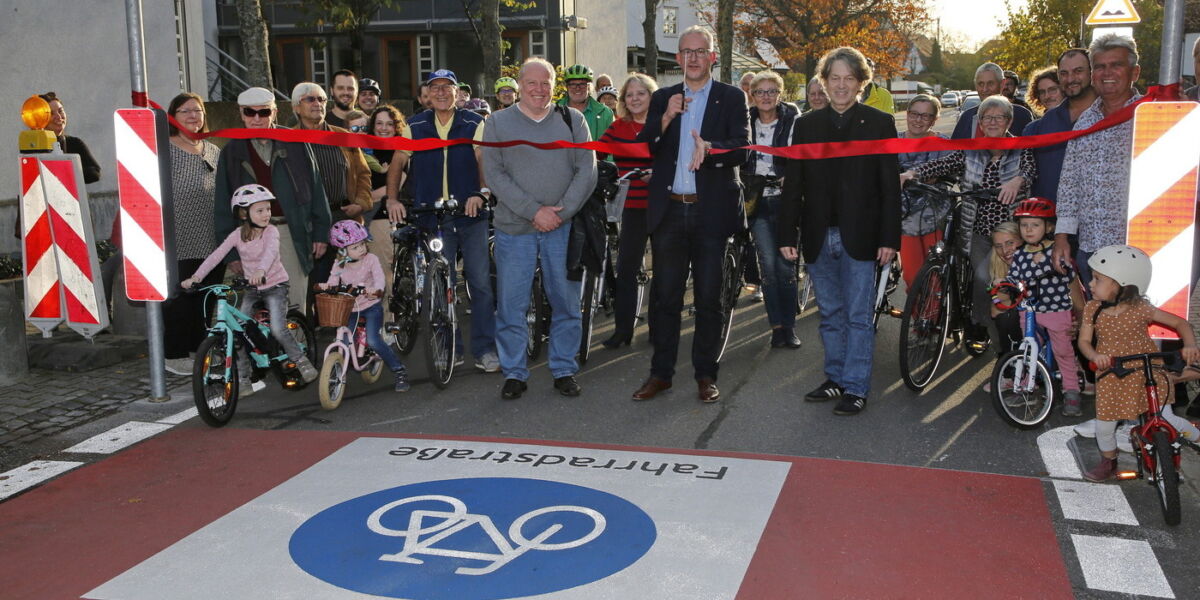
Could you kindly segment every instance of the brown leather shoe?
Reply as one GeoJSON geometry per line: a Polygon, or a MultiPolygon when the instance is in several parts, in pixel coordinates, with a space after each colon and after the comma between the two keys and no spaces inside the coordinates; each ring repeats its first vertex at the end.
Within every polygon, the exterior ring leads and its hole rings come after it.
{"type": "Polygon", "coordinates": [[[648,400],[653,398],[659,393],[672,387],[671,381],[652,376],[650,376],[634,394],[633,392],[632,399],[636,401],[648,400]]]}
{"type": "Polygon", "coordinates": [[[718,401],[720,396],[719,390],[714,380],[710,378],[702,378],[697,380],[698,386],[698,396],[701,401],[707,403],[712,403],[718,401]]]}

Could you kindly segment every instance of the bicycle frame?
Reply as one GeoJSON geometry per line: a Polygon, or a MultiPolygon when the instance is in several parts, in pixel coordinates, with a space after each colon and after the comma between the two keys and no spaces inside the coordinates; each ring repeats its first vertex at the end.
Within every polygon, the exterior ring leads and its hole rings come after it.
{"type": "Polygon", "coordinates": [[[1039,359],[1045,364],[1047,369],[1053,376],[1061,378],[1054,362],[1051,343],[1049,336],[1043,336],[1045,344],[1039,343],[1038,328],[1036,322],[1036,311],[1030,300],[1026,298],[1021,303],[1019,310],[1025,319],[1024,336],[1018,347],[1018,352],[1022,353],[1022,360],[1015,366],[1013,387],[1014,391],[1026,393],[1032,392],[1036,384],[1036,374],[1035,365],[1039,359]]]}
{"type": "MultiPolygon", "coordinates": [[[[212,286],[208,293],[217,295],[216,311],[218,320],[209,328],[209,335],[225,334],[227,358],[234,356],[235,338],[241,337],[247,344],[246,350],[255,368],[268,368],[273,362],[285,360],[287,356],[280,344],[279,354],[273,356],[266,354],[268,350],[267,340],[272,336],[268,326],[244,314],[228,302],[229,286],[212,286]],[[251,322],[255,327],[244,327],[251,322]]],[[[227,367],[226,376],[230,375],[227,367]]]]}
{"type": "MultiPolygon", "coordinates": [[[[347,325],[340,326],[336,332],[334,341],[330,343],[323,356],[327,358],[334,352],[339,352],[349,358],[348,362],[356,372],[370,369],[375,363],[382,360],[365,342],[359,344],[357,336],[358,330],[364,328],[364,323],[358,322],[353,332],[347,325]],[[359,351],[361,347],[361,358],[359,351]]],[[[363,319],[360,315],[359,320],[363,319]]]]}

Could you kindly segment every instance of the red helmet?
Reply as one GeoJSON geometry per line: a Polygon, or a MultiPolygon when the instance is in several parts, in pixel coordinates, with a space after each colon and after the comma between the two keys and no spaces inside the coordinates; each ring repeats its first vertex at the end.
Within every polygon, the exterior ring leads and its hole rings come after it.
{"type": "Polygon", "coordinates": [[[1056,218],[1055,206],[1053,202],[1045,198],[1039,197],[1032,197],[1018,203],[1015,209],[1014,218],[1027,217],[1035,217],[1047,219],[1052,219],[1056,218]]]}

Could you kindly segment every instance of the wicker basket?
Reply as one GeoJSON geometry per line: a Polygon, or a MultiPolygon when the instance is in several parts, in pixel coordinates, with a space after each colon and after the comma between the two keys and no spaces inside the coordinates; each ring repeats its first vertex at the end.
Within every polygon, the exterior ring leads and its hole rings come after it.
{"type": "Polygon", "coordinates": [[[340,293],[319,293],[315,297],[319,326],[324,327],[340,327],[347,324],[350,315],[352,311],[355,299],[352,295],[340,293]]]}

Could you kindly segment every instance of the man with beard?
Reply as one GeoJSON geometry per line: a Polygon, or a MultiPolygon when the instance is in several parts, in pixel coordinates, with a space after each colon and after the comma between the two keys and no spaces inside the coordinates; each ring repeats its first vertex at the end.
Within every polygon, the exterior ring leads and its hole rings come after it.
{"type": "Polygon", "coordinates": [[[1029,109],[1028,105],[1024,99],[1017,95],[1017,90],[1020,84],[1020,78],[1014,71],[1008,70],[1003,70],[1004,77],[1001,88],[1001,94],[1010,100],[1010,103],[1029,109]]]}
{"type": "Polygon", "coordinates": [[[346,114],[355,108],[358,96],[358,79],[354,72],[343,68],[333,74],[332,85],[329,95],[333,102],[333,106],[325,116],[325,121],[331,125],[345,129],[347,126],[345,120],[346,114]]]}
{"type": "MultiPolygon", "coordinates": [[[[1042,118],[1027,125],[1021,135],[1026,136],[1071,131],[1079,117],[1096,99],[1096,94],[1091,84],[1091,68],[1088,51],[1082,48],[1071,48],[1062,53],[1057,62],[1059,86],[1066,98],[1060,105],[1047,111],[1042,118]]],[[[1031,188],[1031,196],[1047,198],[1053,200],[1057,198],[1059,180],[1063,162],[1067,149],[1067,142],[1051,146],[1033,149],[1038,175],[1031,188]]]]}

